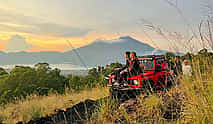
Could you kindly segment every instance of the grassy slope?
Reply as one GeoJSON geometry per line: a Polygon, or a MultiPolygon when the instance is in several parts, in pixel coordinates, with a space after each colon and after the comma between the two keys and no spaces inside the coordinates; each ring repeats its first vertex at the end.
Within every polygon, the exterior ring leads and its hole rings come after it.
{"type": "MultiPolygon", "coordinates": [[[[91,120],[90,124],[108,123],[112,123],[116,122],[123,123],[130,123],[134,124],[139,123],[194,123],[198,124],[203,123],[213,123],[213,117],[212,119],[213,111],[213,66],[209,65],[206,70],[202,74],[198,68],[193,67],[194,73],[193,77],[181,76],[178,85],[173,87],[167,92],[160,94],[152,94],[145,98],[143,95],[137,98],[138,102],[129,106],[136,106],[134,110],[133,109],[133,114],[127,114],[126,108],[119,107],[112,101],[107,101],[103,103],[99,110],[95,113],[93,118],[91,120]]],[[[198,67],[195,63],[194,66],[198,67]]]]}
{"type": "MultiPolygon", "coordinates": [[[[184,111],[180,113],[181,118],[174,117],[173,123],[213,123],[212,114],[213,116],[213,70],[212,65],[208,65],[206,70],[201,73],[199,70],[198,65],[194,64],[193,65],[194,74],[193,77],[180,77],[180,84],[174,87],[164,94],[158,95],[159,94],[154,94],[145,99],[143,95],[138,98],[138,102],[132,106],[136,106],[135,115],[133,116],[126,113],[124,108],[117,106],[114,102],[109,100],[105,103],[103,103],[99,110],[94,114],[91,123],[110,123],[116,120],[123,121],[120,117],[124,118],[125,122],[132,123],[143,123],[145,119],[150,123],[157,123],[165,121],[165,115],[174,116],[179,110],[184,111]],[[175,111],[167,113],[168,110],[175,110],[175,111]]],[[[13,103],[7,104],[4,108],[0,106],[0,119],[2,118],[5,123],[14,123],[20,121],[24,121],[26,122],[34,118],[47,115],[53,113],[55,109],[61,109],[65,108],[70,107],[78,102],[89,98],[92,99],[98,99],[104,97],[108,95],[108,88],[95,88],[90,90],[85,90],[78,93],[68,92],[64,95],[51,94],[48,96],[30,96],[25,100],[21,101],[21,100],[14,104],[13,103]]]]}
{"type": "Polygon", "coordinates": [[[47,96],[28,96],[26,100],[22,100],[18,101],[15,103],[10,103],[6,105],[4,106],[6,107],[0,107],[0,119],[5,123],[15,123],[19,121],[24,121],[26,122],[34,118],[44,116],[52,113],[57,109],[64,109],[70,107],[83,100],[88,99],[97,99],[102,98],[108,95],[108,89],[106,88],[96,88],[92,89],[88,89],[77,93],[72,92],[68,92],[64,95],[55,94],[51,94],[47,96]]]}

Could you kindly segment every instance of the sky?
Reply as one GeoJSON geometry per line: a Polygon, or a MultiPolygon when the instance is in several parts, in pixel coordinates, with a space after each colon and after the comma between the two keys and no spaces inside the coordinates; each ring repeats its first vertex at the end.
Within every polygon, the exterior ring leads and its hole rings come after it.
{"type": "MultiPolygon", "coordinates": [[[[213,0],[0,0],[0,50],[8,52],[25,51],[59,51],[63,52],[70,49],[66,41],[66,39],[70,41],[75,48],[90,44],[97,39],[109,40],[118,38],[122,36],[130,36],[142,42],[147,43],[154,47],[162,49],[173,50],[177,49],[175,47],[184,42],[191,37],[191,34],[196,31],[200,22],[206,19],[209,12],[207,5],[213,8],[213,0]],[[167,36],[162,35],[162,31],[167,36]]],[[[178,50],[184,51],[186,49],[180,47],[178,50]]]]}

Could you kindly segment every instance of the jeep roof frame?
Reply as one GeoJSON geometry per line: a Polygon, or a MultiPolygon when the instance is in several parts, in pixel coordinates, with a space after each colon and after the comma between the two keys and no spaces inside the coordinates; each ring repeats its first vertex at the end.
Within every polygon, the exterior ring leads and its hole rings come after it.
{"type": "Polygon", "coordinates": [[[164,55],[146,55],[144,56],[139,56],[136,58],[145,58],[158,59],[165,59],[164,55]]]}

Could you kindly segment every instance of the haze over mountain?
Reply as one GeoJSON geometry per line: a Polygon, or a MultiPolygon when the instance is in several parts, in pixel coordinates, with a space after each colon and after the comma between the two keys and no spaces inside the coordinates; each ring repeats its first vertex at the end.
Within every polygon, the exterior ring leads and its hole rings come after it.
{"type": "MultiPolygon", "coordinates": [[[[156,49],[147,44],[141,42],[129,36],[125,36],[118,39],[117,39],[105,41],[106,40],[97,40],[90,44],[67,52],[62,53],[58,52],[14,52],[8,53],[0,52],[0,65],[17,64],[33,64],[41,62],[46,62],[52,64],[65,64],[69,63],[70,64],[83,66],[83,62],[84,63],[89,67],[93,66],[110,64],[112,62],[124,62],[125,60],[124,55],[125,51],[136,51],[138,55],[142,55],[153,54],[153,52],[156,49]],[[79,54],[80,58],[78,56],[79,54]]],[[[167,51],[162,50],[161,53],[165,53],[167,51]]],[[[155,54],[160,54],[158,50],[155,54]]]]}

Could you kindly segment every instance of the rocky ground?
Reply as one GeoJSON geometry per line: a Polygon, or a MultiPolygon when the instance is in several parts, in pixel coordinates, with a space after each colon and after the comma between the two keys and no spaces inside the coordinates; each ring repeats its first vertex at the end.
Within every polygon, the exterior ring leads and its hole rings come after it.
{"type": "MultiPolygon", "coordinates": [[[[97,100],[92,100],[88,99],[79,103],[74,106],[65,109],[55,110],[55,113],[47,116],[45,117],[37,118],[26,123],[29,124],[54,124],[58,123],[65,124],[83,124],[87,122],[92,116],[93,112],[99,107],[100,103],[100,101],[102,101],[105,99],[109,99],[109,97],[108,97],[97,100]]],[[[165,121],[168,121],[175,120],[181,117],[181,114],[183,110],[183,98],[182,94],[178,93],[174,95],[168,95],[164,94],[163,97],[162,101],[163,103],[156,111],[160,112],[165,121]]],[[[119,105],[120,109],[122,107],[130,117],[135,119],[137,123],[143,122],[145,118],[146,118],[153,115],[146,115],[146,113],[141,116],[139,116],[138,112],[142,111],[144,106],[142,105],[138,99],[134,98],[129,98],[127,99],[122,101],[119,105]]],[[[125,122],[121,114],[121,116],[119,117],[119,121],[121,121],[125,122]]],[[[22,122],[18,122],[18,124],[27,124],[23,122],[22,122]]],[[[147,95],[141,99],[146,99],[147,95]]],[[[120,123],[115,120],[116,121],[112,123],[120,123]]],[[[154,112],[150,114],[154,114],[154,112]]]]}
{"type": "Polygon", "coordinates": [[[86,119],[87,121],[91,116],[93,112],[97,107],[98,105],[98,101],[90,100],[89,99],[75,105],[70,108],[63,109],[57,110],[55,110],[55,113],[47,116],[45,117],[37,118],[26,123],[22,122],[18,122],[17,124],[57,124],[65,124],[82,123],[86,123],[86,119]]]}

